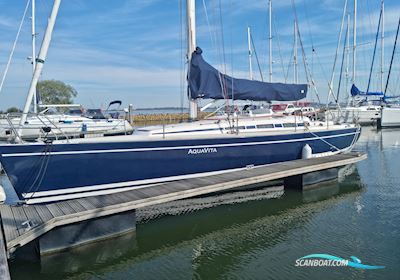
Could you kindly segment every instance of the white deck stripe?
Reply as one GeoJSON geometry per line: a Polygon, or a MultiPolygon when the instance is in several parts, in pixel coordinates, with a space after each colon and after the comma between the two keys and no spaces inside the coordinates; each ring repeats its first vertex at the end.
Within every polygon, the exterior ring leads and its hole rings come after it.
{"type": "Polygon", "coordinates": [[[137,189],[144,188],[148,186],[165,182],[179,180],[209,176],[221,174],[236,171],[247,169],[244,166],[243,168],[239,168],[220,171],[216,171],[200,173],[185,175],[174,176],[151,179],[130,181],[117,183],[104,184],[88,186],[78,187],[74,187],[66,189],[53,190],[49,191],[34,192],[26,193],[22,194],[24,198],[40,197],[44,196],[57,195],[67,193],[76,193],[80,192],[101,190],[114,188],[129,187],[137,189]]]}
{"type": "Polygon", "coordinates": [[[226,144],[203,145],[189,146],[162,147],[158,148],[145,148],[123,149],[97,150],[77,151],[54,152],[50,152],[44,153],[45,152],[35,153],[18,153],[2,154],[3,157],[17,157],[32,156],[36,156],[63,155],[85,154],[108,153],[134,152],[151,151],[176,150],[186,149],[207,148],[229,147],[242,146],[263,145],[268,144],[300,142],[313,140],[333,138],[345,136],[354,135],[359,133],[359,131],[355,131],[355,132],[326,136],[305,138],[295,139],[255,142],[236,143],[226,144]]]}

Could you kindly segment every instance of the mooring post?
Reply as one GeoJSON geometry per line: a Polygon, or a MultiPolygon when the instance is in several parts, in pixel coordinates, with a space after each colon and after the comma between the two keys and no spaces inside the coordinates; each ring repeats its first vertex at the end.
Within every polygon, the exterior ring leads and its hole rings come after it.
{"type": "Polygon", "coordinates": [[[338,178],[338,168],[332,168],[328,169],[312,172],[284,178],[284,187],[286,188],[298,190],[302,190],[306,188],[311,188],[316,185],[323,182],[334,180],[338,178]]]}
{"type": "Polygon", "coordinates": [[[41,255],[65,250],[69,248],[110,238],[126,234],[136,230],[136,219],[135,210],[92,219],[55,228],[39,238],[39,246],[41,255]]]}

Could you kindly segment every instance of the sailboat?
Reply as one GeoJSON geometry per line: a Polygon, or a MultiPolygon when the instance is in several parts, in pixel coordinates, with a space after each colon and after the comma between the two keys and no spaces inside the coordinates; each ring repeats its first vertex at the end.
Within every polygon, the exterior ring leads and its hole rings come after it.
{"type": "MultiPolygon", "coordinates": [[[[306,117],[293,116],[256,118],[249,116],[243,117],[227,114],[226,118],[196,121],[172,125],[154,126],[140,128],[131,135],[52,141],[47,140],[34,143],[0,144],[0,161],[15,190],[21,201],[29,204],[50,202],[120,192],[133,189],[148,188],[160,183],[248,169],[273,163],[295,160],[301,158],[304,147],[310,145],[314,157],[349,152],[360,136],[360,127],[352,124],[335,125],[331,122],[313,121],[306,117]]],[[[204,60],[202,50],[196,46],[195,33],[195,0],[187,0],[188,46],[188,86],[190,105],[190,116],[197,117],[197,99],[204,98],[218,100],[235,95],[235,100],[280,101],[302,99],[307,95],[308,84],[265,83],[265,82],[234,78],[220,72],[204,60]]],[[[55,4],[61,0],[55,0],[55,4]]],[[[45,56],[46,52],[40,52],[45,56]]]]}
{"type": "MultiPolygon", "coordinates": [[[[354,0],[354,10],[353,43],[353,72],[352,85],[350,91],[351,100],[346,107],[337,109],[330,110],[330,111],[328,116],[332,119],[347,123],[356,122],[362,125],[367,125],[376,124],[381,115],[382,100],[384,96],[383,89],[383,67],[384,33],[384,0],[381,1],[380,16],[379,16],[377,33],[376,34],[374,50],[372,58],[372,63],[366,91],[362,91],[355,85],[356,71],[356,42],[357,34],[357,0],[354,0]],[[372,74],[379,34],[381,34],[381,69],[380,73],[381,77],[381,91],[370,91],[370,87],[372,74]]],[[[349,28],[346,32],[349,33],[349,28]]]]}
{"type": "Polygon", "coordinates": [[[400,127],[400,104],[396,104],[390,101],[400,98],[400,96],[388,96],[387,94],[390,76],[396,51],[397,42],[399,33],[400,25],[400,17],[399,19],[393,49],[387,79],[384,94],[384,101],[386,102],[386,106],[382,107],[381,112],[381,117],[378,121],[377,128],[383,128],[400,127]]]}

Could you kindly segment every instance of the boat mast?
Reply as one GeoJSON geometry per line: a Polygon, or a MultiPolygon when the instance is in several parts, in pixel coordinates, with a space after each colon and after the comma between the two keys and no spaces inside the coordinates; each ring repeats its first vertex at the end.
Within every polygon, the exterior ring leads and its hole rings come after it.
{"type": "Polygon", "coordinates": [[[251,32],[250,27],[249,25],[247,29],[248,43],[248,49],[249,65],[249,76],[250,80],[253,80],[253,76],[252,61],[252,56],[251,39],[251,32]]]}
{"type": "Polygon", "coordinates": [[[347,32],[346,45],[346,68],[345,72],[346,78],[346,90],[350,89],[349,88],[349,64],[350,60],[349,56],[350,52],[350,14],[347,14],[347,29],[346,34],[347,32]]]}
{"type": "Polygon", "coordinates": [[[384,93],[384,97],[386,97],[387,90],[388,88],[389,80],[392,68],[394,57],[396,50],[397,42],[399,33],[400,25],[400,16],[399,18],[395,39],[395,40],[392,53],[391,59],[389,67],[389,69],[386,82],[384,93]]]}
{"type": "Polygon", "coordinates": [[[271,84],[272,80],[272,62],[273,64],[272,57],[272,0],[269,0],[269,81],[271,84]]]}
{"type": "Polygon", "coordinates": [[[356,70],[356,48],[357,30],[357,0],[354,0],[354,4],[353,27],[353,64],[352,79],[352,83],[355,84],[356,70]]]}
{"type": "MultiPolygon", "coordinates": [[[[31,0],[31,24],[32,44],[32,54],[31,58],[32,68],[32,73],[34,73],[36,65],[36,41],[35,22],[35,0],[31,0]]],[[[36,89],[34,90],[33,105],[33,112],[36,113],[37,113],[37,102],[36,89]]]]}
{"type": "Polygon", "coordinates": [[[336,51],[335,50],[335,55],[332,69],[331,78],[329,84],[329,89],[327,101],[327,107],[328,105],[330,100],[330,96],[334,94],[333,91],[333,81],[334,83],[336,65],[339,52],[341,46],[341,42],[344,24],[345,19],[347,10],[347,0],[345,0],[341,22],[339,34],[336,51]]]}
{"type": "Polygon", "coordinates": [[[31,82],[23,112],[19,125],[19,134],[20,134],[22,127],[26,121],[30,106],[31,106],[34,95],[35,90],[45,62],[53,31],[61,0],[54,0],[54,2],[51,14],[49,18],[48,23],[46,30],[36,63],[36,65],[31,82]]]}
{"type": "Polygon", "coordinates": [[[294,59],[294,83],[298,84],[298,63],[297,59],[298,55],[297,31],[297,22],[295,19],[294,24],[294,59]]]}
{"type": "Polygon", "coordinates": [[[380,76],[381,88],[381,92],[383,92],[384,88],[384,80],[383,76],[384,72],[383,68],[384,60],[384,0],[381,0],[382,21],[381,42],[381,52],[380,71],[380,76]]]}
{"type": "MultiPolygon", "coordinates": [[[[187,55],[189,67],[188,65],[189,72],[190,70],[190,62],[192,54],[195,50],[196,46],[196,29],[195,6],[195,0],[188,0],[186,1],[187,5],[187,38],[188,44],[187,55]]],[[[196,99],[189,98],[189,116],[191,120],[197,119],[198,104],[196,99]]]]}

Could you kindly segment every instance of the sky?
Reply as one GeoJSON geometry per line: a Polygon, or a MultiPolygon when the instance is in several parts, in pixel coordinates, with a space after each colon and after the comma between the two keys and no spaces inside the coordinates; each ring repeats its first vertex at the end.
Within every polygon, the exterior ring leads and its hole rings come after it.
{"type": "MultiPolygon", "coordinates": [[[[185,80],[186,62],[186,0],[63,0],[61,4],[50,48],[41,78],[60,80],[74,87],[79,92],[75,102],[88,107],[105,107],[111,100],[122,100],[125,105],[132,104],[136,108],[163,107],[187,107],[185,80]]],[[[206,60],[221,71],[235,77],[249,78],[247,27],[251,27],[254,46],[252,63],[255,79],[260,80],[262,72],[264,80],[268,80],[268,0],[196,0],[196,23],[197,43],[203,50],[203,55],[206,60]],[[258,62],[254,57],[257,52],[258,62]]],[[[307,61],[321,101],[327,102],[328,84],[331,76],[345,0],[294,0],[301,40],[307,61]]],[[[273,0],[273,77],[273,82],[293,82],[293,28],[295,15],[291,0],[273,0]]],[[[20,36],[3,89],[0,93],[0,111],[12,106],[23,107],[32,75],[32,69],[28,58],[31,54],[31,24],[30,15],[26,15],[20,36]]],[[[380,5],[380,0],[359,0],[357,39],[357,67],[356,84],[361,89],[366,89],[378,20],[380,5]]],[[[26,5],[28,0],[0,0],[0,75],[2,76],[26,5]]],[[[400,1],[386,0],[385,8],[384,80],[387,73],[400,11],[400,1]]],[[[52,6],[53,0],[36,0],[37,50],[40,45],[52,6]]],[[[380,90],[380,67],[381,49],[378,43],[377,55],[372,75],[371,90],[380,90]]],[[[397,53],[388,92],[400,91],[399,82],[400,59],[397,53]]],[[[299,46],[299,82],[307,83],[301,48],[299,46]]],[[[343,38],[335,72],[334,92],[336,92],[340,72],[343,38]]],[[[347,82],[343,72],[341,98],[346,98],[352,81],[347,82]]],[[[353,0],[348,2],[348,10],[352,27],[353,0]]],[[[317,101],[315,91],[311,90],[308,96],[309,101],[317,101]]],[[[350,79],[352,72],[352,53],[350,53],[349,70],[350,79]]],[[[350,42],[352,43],[352,28],[350,28],[350,42]]]]}

